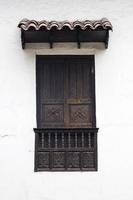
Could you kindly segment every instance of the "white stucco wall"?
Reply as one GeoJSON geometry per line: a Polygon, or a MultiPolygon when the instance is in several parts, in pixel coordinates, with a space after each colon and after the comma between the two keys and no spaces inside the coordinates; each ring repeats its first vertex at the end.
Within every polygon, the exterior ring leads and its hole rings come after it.
{"type": "Polygon", "coordinates": [[[133,147],[132,143],[133,139],[133,38],[133,0],[67,0],[69,1],[61,0],[30,0],[32,1],[24,0],[1,0],[0,3],[0,200],[75,200],[129,200],[133,199],[132,181],[133,179],[133,158],[132,160],[133,147]],[[20,40],[20,31],[17,27],[18,22],[25,17],[31,19],[42,20],[40,19],[53,20],[98,19],[106,16],[112,23],[114,28],[114,32],[110,34],[109,48],[104,51],[97,51],[96,56],[96,95],[97,117],[97,126],[99,127],[98,140],[98,172],[71,172],[67,173],[60,172],[34,173],[34,136],[33,127],[36,127],[35,67],[35,52],[32,50],[22,50],[20,40]]]}

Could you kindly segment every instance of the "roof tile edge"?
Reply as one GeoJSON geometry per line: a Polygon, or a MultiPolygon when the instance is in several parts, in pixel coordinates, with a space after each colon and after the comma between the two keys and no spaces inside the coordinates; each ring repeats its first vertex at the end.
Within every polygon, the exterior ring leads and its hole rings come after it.
{"type": "Polygon", "coordinates": [[[23,19],[19,22],[18,27],[25,31],[30,30],[28,29],[33,28],[35,30],[39,30],[43,27],[48,30],[50,30],[54,27],[56,27],[57,30],[60,30],[64,28],[62,27],[67,27],[71,30],[73,30],[77,28],[75,27],[79,27],[83,30],[87,29],[85,28],[90,28],[91,30],[95,30],[99,28],[99,27],[103,29],[104,30],[112,30],[113,28],[111,23],[107,18],[103,18],[99,20],[87,20],[81,21],[77,20],[72,22],[66,20],[64,21],[48,21],[44,20],[40,21],[33,20],[23,19]]]}

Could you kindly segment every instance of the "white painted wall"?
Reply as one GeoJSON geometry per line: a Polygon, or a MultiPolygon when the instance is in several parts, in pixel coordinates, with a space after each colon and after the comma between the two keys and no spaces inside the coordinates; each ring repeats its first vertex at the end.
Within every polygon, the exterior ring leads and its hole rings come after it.
{"type": "Polygon", "coordinates": [[[0,3],[0,199],[5,200],[86,200],[129,200],[133,199],[132,181],[133,179],[133,158],[132,160],[133,147],[132,143],[133,139],[133,48],[133,0],[67,0],[69,1],[61,0],[30,0],[32,1],[24,0],[1,0],[0,3]],[[98,148],[99,168],[98,172],[83,172],[65,173],[61,172],[55,173],[34,173],[34,136],[33,127],[36,127],[35,77],[35,52],[32,50],[22,50],[20,42],[20,31],[17,27],[18,22],[25,17],[31,19],[61,20],[90,19],[98,19],[102,17],[107,17],[112,23],[114,28],[114,32],[110,34],[109,49],[104,51],[97,51],[96,56],[96,83],[97,117],[97,124],[99,128],[98,139],[98,148]]]}

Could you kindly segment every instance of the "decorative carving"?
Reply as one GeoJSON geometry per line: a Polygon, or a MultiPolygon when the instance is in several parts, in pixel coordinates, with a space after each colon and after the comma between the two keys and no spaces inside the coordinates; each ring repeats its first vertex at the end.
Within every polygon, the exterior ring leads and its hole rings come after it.
{"type": "Polygon", "coordinates": [[[43,111],[44,117],[44,121],[47,122],[51,122],[58,123],[63,121],[63,106],[61,105],[45,105],[43,111]]]}
{"type": "Polygon", "coordinates": [[[39,153],[38,154],[38,167],[41,168],[49,168],[49,153],[47,152],[41,152],[39,153]]]}
{"type": "Polygon", "coordinates": [[[56,168],[64,168],[65,162],[65,156],[64,158],[65,153],[63,152],[54,152],[53,163],[53,167],[56,168]]]}
{"type": "Polygon", "coordinates": [[[64,28],[64,27],[68,27],[71,31],[72,30],[76,29],[76,27],[80,27],[80,29],[85,30],[87,28],[91,28],[89,29],[95,30],[99,28],[101,28],[107,30],[112,30],[112,26],[109,20],[105,18],[100,19],[102,20],[94,20],[76,21],[71,22],[69,21],[61,21],[63,22],[55,21],[49,21],[51,22],[44,20],[40,21],[24,19],[19,22],[18,27],[22,29],[23,30],[27,30],[31,28],[35,29],[33,30],[38,30],[42,28],[42,27],[48,30],[52,29],[54,27],[58,30],[60,30],[64,28]]]}
{"type": "Polygon", "coordinates": [[[83,164],[83,168],[94,168],[95,164],[94,166],[94,152],[84,152],[83,155],[83,161],[82,159],[83,164]]]}
{"type": "Polygon", "coordinates": [[[68,168],[79,168],[80,166],[80,153],[78,152],[68,152],[68,157],[67,164],[68,168]]]}
{"type": "Polygon", "coordinates": [[[71,122],[76,123],[88,123],[89,121],[89,117],[88,113],[89,115],[88,109],[88,105],[71,105],[70,108],[70,116],[71,122]]]}

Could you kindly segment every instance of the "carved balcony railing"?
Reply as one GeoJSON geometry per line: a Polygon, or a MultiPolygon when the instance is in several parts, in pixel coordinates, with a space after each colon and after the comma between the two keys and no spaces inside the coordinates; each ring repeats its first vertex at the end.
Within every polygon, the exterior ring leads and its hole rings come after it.
{"type": "Polygon", "coordinates": [[[87,129],[88,128],[84,128],[82,129],[34,129],[36,135],[35,154],[35,171],[96,171],[97,169],[97,134],[98,130],[97,128],[93,128],[87,129]]]}

